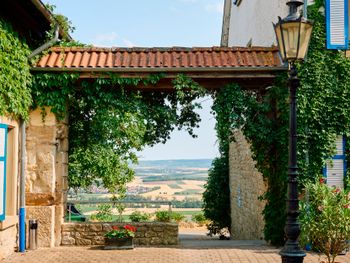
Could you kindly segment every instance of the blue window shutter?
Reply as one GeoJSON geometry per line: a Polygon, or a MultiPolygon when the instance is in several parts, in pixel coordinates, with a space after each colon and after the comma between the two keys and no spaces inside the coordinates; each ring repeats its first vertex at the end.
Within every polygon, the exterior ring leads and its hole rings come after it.
{"type": "Polygon", "coordinates": [[[336,148],[336,154],[332,157],[332,161],[327,161],[326,165],[323,169],[323,174],[327,179],[327,184],[330,186],[334,186],[342,188],[344,188],[344,179],[346,175],[346,168],[347,170],[346,163],[345,141],[345,136],[339,135],[336,140],[335,144],[336,148]]]}
{"type": "Polygon", "coordinates": [[[327,49],[348,49],[348,0],[326,0],[326,20],[327,42],[327,49]]]}
{"type": "Polygon", "coordinates": [[[6,162],[7,142],[7,125],[1,124],[0,125],[0,221],[2,221],[5,219],[6,209],[6,162]]]}

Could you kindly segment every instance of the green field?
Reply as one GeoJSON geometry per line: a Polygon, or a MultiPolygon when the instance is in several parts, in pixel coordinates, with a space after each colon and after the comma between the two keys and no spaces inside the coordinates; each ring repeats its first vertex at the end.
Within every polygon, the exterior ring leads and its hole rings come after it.
{"type": "Polygon", "coordinates": [[[201,194],[202,192],[201,190],[197,189],[188,189],[180,192],[176,192],[173,194],[178,195],[188,195],[201,194]]]}
{"type": "Polygon", "coordinates": [[[173,189],[182,189],[182,187],[177,184],[168,184],[169,187],[173,189]]]}
{"type": "Polygon", "coordinates": [[[167,181],[189,180],[207,181],[207,174],[184,174],[167,174],[165,175],[161,175],[157,176],[151,175],[153,176],[142,176],[142,181],[145,182],[167,181]]]}

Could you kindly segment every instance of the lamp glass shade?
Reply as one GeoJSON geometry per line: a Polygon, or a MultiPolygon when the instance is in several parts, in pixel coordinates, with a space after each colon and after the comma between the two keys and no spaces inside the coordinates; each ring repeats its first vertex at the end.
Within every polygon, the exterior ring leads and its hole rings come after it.
{"type": "Polygon", "coordinates": [[[311,37],[312,30],[313,26],[311,23],[307,22],[301,22],[300,25],[300,34],[299,39],[300,37],[299,44],[300,42],[299,47],[298,58],[296,59],[300,59],[303,60],[306,56],[308,50],[309,44],[311,37]]]}
{"type": "Polygon", "coordinates": [[[305,58],[309,44],[310,38],[311,38],[312,26],[311,22],[305,21],[300,18],[300,19],[292,21],[286,21],[280,20],[275,26],[275,30],[279,48],[283,61],[291,61],[302,60],[305,58]]]}
{"type": "Polygon", "coordinates": [[[286,53],[284,43],[282,36],[281,24],[279,21],[279,23],[274,25],[276,37],[277,38],[278,48],[279,50],[283,61],[286,61],[286,53]]]}

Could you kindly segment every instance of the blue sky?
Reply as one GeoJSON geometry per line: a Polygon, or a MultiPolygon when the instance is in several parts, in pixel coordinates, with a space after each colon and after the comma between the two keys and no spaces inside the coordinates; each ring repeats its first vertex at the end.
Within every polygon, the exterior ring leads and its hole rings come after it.
{"type": "MultiPolygon", "coordinates": [[[[68,17],[76,29],[72,36],[75,40],[88,44],[92,44],[96,46],[110,47],[114,46],[123,47],[159,47],[182,46],[190,47],[197,46],[219,46],[221,35],[223,0],[92,0],[41,0],[45,3],[54,4],[56,13],[60,13],[68,17]]],[[[173,132],[170,140],[164,145],[157,145],[152,148],[148,148],[139,154],[141,159],[149,160],[170,159],[214,158],[217,154],[216,138],[214,129],[215,121],[214,117],[210,114],[211,100],[204,97],[200,114],[203,119],[197,132],[198,138],[194,139],[184,132],[179,131],[173,132]]]]}

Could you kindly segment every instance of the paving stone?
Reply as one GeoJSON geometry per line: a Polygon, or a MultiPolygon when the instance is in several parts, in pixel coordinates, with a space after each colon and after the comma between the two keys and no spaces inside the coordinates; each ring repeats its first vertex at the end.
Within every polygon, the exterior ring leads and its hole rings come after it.
{"type": "MultiPolygon", "coordinates": [[[[242,247],[222,248],[215,247],[203,249],[197,248],[189,248],[177,247],[173,248],[153,247],[152,248],[138,247],[132,250],[109,250],[111,251],[102,250],[101,247],[61,247],[40,249],[23,253],[14,253],[0,263],[45,263],[49,262],[62,263],[72,262],[77,263],[100,262],[112,263],[117,262],[124,262],[141,263],[149,262],[156,263],[204,263],[224,263],[228,262],[233,263],[280,263],[281,261],[279,254],[279,250],[272,247],[264,246],[246,246],[242,247]]],[[[309,253],[303,263],[317,263],[323,260],[318,254],[313,254],[309,253]]],[[[350,263],[350,255],[339,256],[335,259],[340,263],[350,263]]]]}

